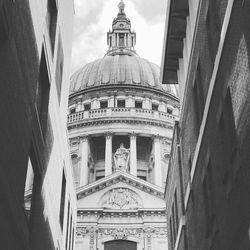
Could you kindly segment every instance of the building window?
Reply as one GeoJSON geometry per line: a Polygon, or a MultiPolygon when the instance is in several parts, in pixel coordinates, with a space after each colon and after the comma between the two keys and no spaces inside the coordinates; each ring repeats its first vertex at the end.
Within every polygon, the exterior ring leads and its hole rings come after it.
{"type": "Polygon", "coordinates": [[[200,67],[200,63],[198,63],[196,74],[196,76],[193,90],[194,98],[194,104],[196,112],[195,112],[196,114],[198,126],[200,126],[203,117],[204,107],[204,99],[202,86],[201,71],[200,67]]]}
{"type": "Polygon", "coordinates": [[[62,47],[61,36],[59,35],[58,47],[57,51],[57,55],[56,72],[56,83],[58,98],[59,103],[60,103],[61,93],[61,89],[63,73],[64,61],[64,56],[62,47]]]}
{"type": "Polygon", "coordinates": [[[137,101],[136,99],[135,104],[135,108],[143,109],[142,108],[142,101],[137,101]]]}
{"type": "Polygon", "coordinates": [[[125,100],[117,100],[117,107],[124,108],[125,106],[125,100]]]}
{"type": "Polygon", "coordinates": [[[158,111],[158,109],[159,105],[157,104],[152,103],[152,110],[157,111],[158,111]]]}
{"type": "Polygon", "coordinates": [[[108,101],[101,101],[100,104],[100,108],[103,109],[107,108],[108,106],[108,101]]]}
{"type": "Polygon", "coordinates": [[[4,17],[5,15],[4,8],[1,9],[0,7],[0,35],[1,33],[0,40],[0,50],[2,46],[7,40],[7,34],[5,26],[4,17]]]}
{"type": "Polygon", "coordinates": [[[95,149],[96,155],[95,153],[96,157],[96,160],[99,161],[105,160],[105,145],[96,145],[96,151],[95,149]]]}
{"type": "Polygon", "coordinates": [[[60,215],[58,216],[60,216],[59,220],[60,218],[60,224],[62,230],[63,228],[64,212],[65,208],[65,198],[66,184],[66,180],[65,175],[63,170],[62,179],[61,194],[60,209],[60,215]]]}
{"type": "Polygon", "coordinates": [[[68,249],[70,250],[71,246],[72,238],[72,215],[71,213],[70,224],[70,228],[69,241],[69,245],[68,249]]]}
{"type": "Polygon", "coordinates": [[[96,181],[101,179],[105,177],[103,176],[96,176],[95,180],[96,178],[96,181]]]}
{"type": "Polygon", "coordinates": [[[88,104],[84,104],[84,110],[87,111],[91,109],[91,107],[89,103],[88,104]]]}
{"type": "Polygon", "coordinates": [[[206,236],[208,237],[211,231],[214,221],[214,207],[215,203],[214,190],[212,171],[211,162],[209,161],[206,169],[206,173],[204,177],[203,184],[204,204],[205,209],[206,225],[206,236]]]}
{"type": "Polygon", "coordinates": [[[52,50],[52,54],[54,53],[55,41],[56,30],[57,20],[58,11],[57,10],[57,6],[55,0],[48,0],[47,3],[47,13],[46,20],[49,33],[51,45],[52,50]]]}
{"type": "Polygon", "coordinates": [[[26,176],[25,186],[24,193],[24,208],[27,220],[30,221],[31,206],[33,190],[34,176],[33,164],[32,163],[30,158],[29,156],[27,169],[26,176]]]}
{"type": "Polygon", "coordinates": [[[119,34],[119,46],[124,46],[124,34],[119,34]]]}
{"type": "Polygon", "coordinates": [[[148,156],[147,154],[148,150],[147,149],[147,145],[137,145],[137,160],[140,161],[146,161],[148,160],[148,156]]]}
{"type": "Polygon", "coordinates": [[[172,219],[171,215],[169,220],[170,228],[170,244],[172,248],[173,250],[174,248],[174,242],[173,227],[172,219]]]}
{"type": "Polygon", "coordinates": [[[237,146],[238,143],[237,138],[235,123],[234,115],[233,111],[232,100],[230,90],[230,88],[228,88],[220,119],[219,124],[220,131],[221,135],[222,147],[224,152],[225,158],[225,164],[224,173],[223,181],[226,186],[227,184],[227,191],[229,195],[233,179],[233,174],[235,173],[235,169],[237,169],[237,161],[236,161],[238,153],[237,146]]]}
{"type": "Polygon", "coordinates": [[[47,65],[45,56],[44,49],[42,49],[41,62],[40,61],[39,77],[37,90],[36,97],[36,106],[39,118],[39,120],[44,139],[47,131],[48,109],[49,98],[50,88],[50,84],[48,74],[47,65]]]}
{"type": "Polygon", "coordinates": [[[72,240],[71,249],[72,250],[73,250],[75,237],[75,228],[73,224],[72,240]]]}
{"type": "Polygon", "coordinates": [[[67,248],[68,246],[68,242],[69,238],[68,240],[69,236],[69,223],[70,209],[70,203],[68,200],[67,213],[67,221],[66,236],[65,249],[69,249],[67,248]]]}
{"type": "Polygon", "coordinates": [[[70,110],[70,114],[72,114],[76,112],[76,109],[75,108],[71,108],[70,110]]]}
{"type": "Polygon", "coordinates": [[[177,229],[175,217],[175,212],[174,203],[172,206],[172,219],[173,231],[172,229],[173,235],[173,243],[175,243],[177,234],[177,229]]]}
{"type": "Polygon", "coordinates": [[[169,108],[167,108],[167,113],[169,114],[173,114],[173,109],[169,108]]]}
{"type": "Polygon", "coordinates": [[[176,234],[178,232],[179,220],[178,212],[178,208],[177,193],[175,189],[174,198],[174,202],[175,216],[176,230],[177,228],[176,234]]]}
{"type": "Polygon", "coordinates": [[[220,30],[221,26],[219,16],[217,2],[217,1],[212,0],[214,1],[209,1],[209,4],[207,12],[206,21],[207,36],[209,51],[209,53],[211,57],[212,62],[214,62],[215,56],[217,52],[219,42],[220,38],[220,30]]]}

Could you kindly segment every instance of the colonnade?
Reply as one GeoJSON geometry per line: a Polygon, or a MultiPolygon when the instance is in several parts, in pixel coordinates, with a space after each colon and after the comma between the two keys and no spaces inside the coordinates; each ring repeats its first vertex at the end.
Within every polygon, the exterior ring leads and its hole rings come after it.
{"type": "MultiPolygon", "coordinates": [[[[89,166],[88,167],[89,149],[89,140],[87,136],[81,138],[80,149],[81,160],[80,163],[80,187],[88,184],[89,166]]],[[[153,142],[154,166],[153,183],[158,186],[162,186],[162,180],[161,157],[161,145],[159,136],[152,136],[153,142]]],[[[105,176],[111,175],[113,171],[113,156],[112,147],[113,133],[106,133],[105,136],[105,176]]],[[[134,133],[130,133],[130,154],[129,161],[130,169],[129,171],[131,175],[137,176],[137,135],[134,133]]]]}

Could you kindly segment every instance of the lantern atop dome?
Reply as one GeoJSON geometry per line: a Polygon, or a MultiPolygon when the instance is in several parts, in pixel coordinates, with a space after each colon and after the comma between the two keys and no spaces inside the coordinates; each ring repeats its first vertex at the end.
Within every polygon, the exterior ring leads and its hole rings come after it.
{"type": "Polygon", "coordinates": [[[107,32],[107,43],[109,47],[107,54],[109,55],[122,54],[134,54],[136,53],[134,48],[136,43],[136,33],[133,31],[131,31],[131,23],[129,19],[126,15],[124,9],[125,9],[125,5],[123,1],[121,0],[118,6],[119,11],[117,17],[113,19],[112,27],[112,31],[107,32]]]}

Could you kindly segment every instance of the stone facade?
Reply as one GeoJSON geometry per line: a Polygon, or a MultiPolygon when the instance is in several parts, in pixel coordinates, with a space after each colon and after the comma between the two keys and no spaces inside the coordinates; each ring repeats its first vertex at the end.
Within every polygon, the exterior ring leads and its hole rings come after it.
{"type": "Polygon", "coordinates": [[[135,51],[136,33],[131,31],[131,24],[124,11],[125,5],[121,0],[117,17],[113,20],[112,31],[107,33],[108,51],[104,57],[88,64],[74,73],[71,78],[68,119],[68,131],[78,203],[78,212],[76,250],[91,249],[103,249],[106,244],[121,240],[136,243],[138,249],[163,249],[167,248],[165,206],[163,195],[173,130],[175,120],[178,116],[179,110],[178,90],[173,86],[162,87],[159,80],[159,67],[138,56],[135,51]]]}
{"type": "Polygon", "coordinates": [[[181,107],[180,122],[176,123],[167,177],[165,193],[168,225],[169,249],[248,249],[250,245],[249,234],[249,202],[247,198],[249,186],[249,141],[249,73],[249,14],[250,4],[246,1],[235,1],[231,0],[219,1],[172,1],[172,6],[168,9],[167,20],[167,27],[173,25],[178,15],[184,17],[180,9],[185,10],[185,22],[179,33],[186,33],[182,38],[182,46],[172,47],[170,40],[174,38],[170,31],[166,31],[166,39],[164,55],[162,79],[166,83],[176,80],[180,87],[181,107]],[[169,74],[170,66],[174,64],[170,59],[170,53],[175,48],[177,52],[175,56],[178,61],[174,76],[169,74]]]}
{"type": "Polygon", "coordinates": [[[0,213],[1,249],[15,250],[64,249],[73,247],[76,215],[76,202],[69,157],[69,152],[67,147],[66,122],[67,95],[71,46],[71,33],[73,21],[73,1],[54,1],[26,0],[24,1],[0,1],[0,87],[1,103],[0,112],[1,116],[0,163],[0,188],[1,198],[0,213]],[[67,234],[67,213],[71,218],[71,225],[67,234]],[[67,241],[72,243],[65,246],[67,241]]]}

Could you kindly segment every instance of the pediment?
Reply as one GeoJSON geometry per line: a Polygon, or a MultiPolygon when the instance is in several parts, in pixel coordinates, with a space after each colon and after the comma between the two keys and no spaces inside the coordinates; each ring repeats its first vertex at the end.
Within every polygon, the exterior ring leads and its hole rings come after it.
{"type": "Polygon", "coordinates": [[[164,198],[164,189],[160,187],[140,179],[128,173],[124,172],[118,172],[116,173],[115,173],[90,184],[83,187],[78,188],[77,191],[77,198],[78,200],[93,194],[107,188],[107,189],[111,187],[116,185],[118,183],[124,183],[127,185],[125,186],[130,186],[141,191],[149,194],[163,200],[164,198]]]}

